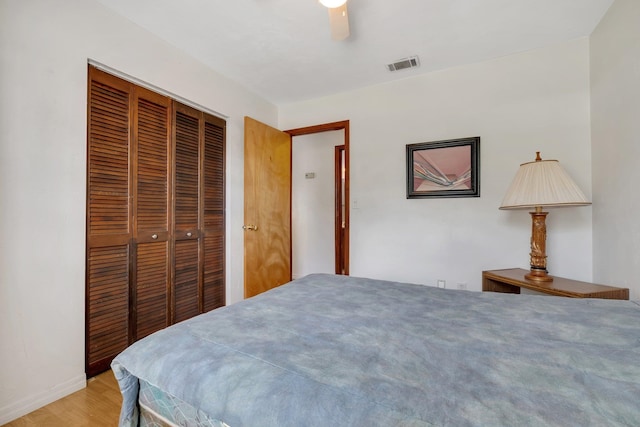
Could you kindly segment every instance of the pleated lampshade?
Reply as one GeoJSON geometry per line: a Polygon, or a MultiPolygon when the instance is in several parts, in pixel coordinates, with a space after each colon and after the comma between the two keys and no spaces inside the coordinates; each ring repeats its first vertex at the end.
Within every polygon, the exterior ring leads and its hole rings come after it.
{"type": "Polygon", "coordinates": [[[536,161],[525,163],[521,165],[501,204],[500,209],[513,209],[543,207],[582,206],[591,204],[576,184],[560,165],[557,160],[541,160],[538,153],[536,161]]]}
{"type": "Polygon", "coordinates": [[[328,8],[336,8],[341,6],[345,4],[347,0],[320,0],[321,4],[328,8]]]}

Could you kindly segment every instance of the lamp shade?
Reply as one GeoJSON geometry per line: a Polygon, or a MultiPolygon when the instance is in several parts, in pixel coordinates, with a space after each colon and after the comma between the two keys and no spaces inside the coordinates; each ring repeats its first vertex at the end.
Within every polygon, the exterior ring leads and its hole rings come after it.
{"type": "Polygon", "coordinates": [[[347,0],[319,0],[321,4],[328,8],[336,8],[341,6],[345,4],[347,0]]]}
{"type": "Polygon", "coordinates": [[[519,169],[501,204],[500,209],[512,209],[542,207],[579,206],[591,204],[580,189],[560,165],[557,160],[541,160],[538,153],[536,161],[522,164],[519,169]]]}

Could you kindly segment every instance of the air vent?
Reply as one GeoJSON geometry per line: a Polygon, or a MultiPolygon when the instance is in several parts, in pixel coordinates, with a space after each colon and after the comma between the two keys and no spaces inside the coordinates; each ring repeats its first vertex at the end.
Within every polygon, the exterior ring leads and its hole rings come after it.
{"type": "Polygon", "coordinates": [[[420,65],[418,56],[414,56],[406,58],[397,61],[393,63],[387,64],[389,71],[396,71],[404,69],[412,68],[417,67],[420,65]]]}

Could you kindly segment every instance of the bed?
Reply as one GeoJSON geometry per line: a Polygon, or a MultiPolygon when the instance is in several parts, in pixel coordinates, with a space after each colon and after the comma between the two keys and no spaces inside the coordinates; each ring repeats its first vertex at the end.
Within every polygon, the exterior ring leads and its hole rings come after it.
{"type": "Polygon", "coordinates": [[[318,274],[305,277],[236,304],[224,307],[169,327],[133,344],[113,360],[112,367],[124,397],[119,426],[214,426],[218,427],[327,426],[640,426],[640,306],[638,302],[472,292],[361,278],[318,274]]]}

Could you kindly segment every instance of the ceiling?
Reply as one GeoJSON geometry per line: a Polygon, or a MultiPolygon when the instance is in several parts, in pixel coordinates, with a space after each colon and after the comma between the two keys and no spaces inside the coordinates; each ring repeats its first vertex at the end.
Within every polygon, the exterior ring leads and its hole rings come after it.
{"type": "Polygon", "coordinates": [[[351,36],[343,41],[331,41],[327,8],[312,0],[97,0],[101,3],[187,53],[218,72],[234,80],[277,105],[316,98],[371,85],[503,56],[590,35],[614,0],[348,0],[351,36]],[[386,64],[414,55],[419,55],[420,67],[393,72],[388,71],[386,64]]]}

